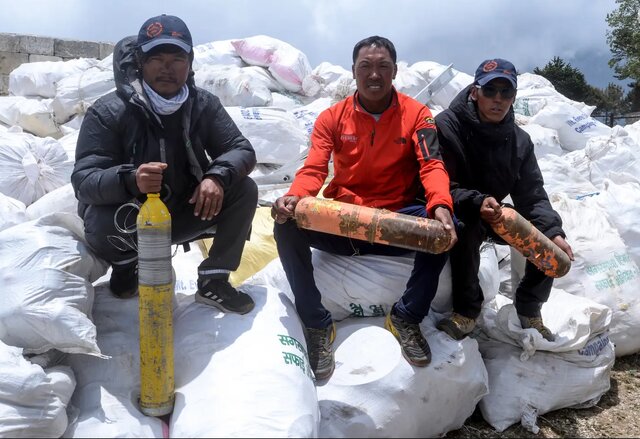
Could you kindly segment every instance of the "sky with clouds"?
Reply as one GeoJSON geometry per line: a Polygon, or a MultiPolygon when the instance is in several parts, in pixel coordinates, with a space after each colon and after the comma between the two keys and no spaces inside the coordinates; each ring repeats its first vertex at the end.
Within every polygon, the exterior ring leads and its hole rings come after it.
{"type": "Polygon", "coordinates": [[[266,35],[285,41],[305,53],[313,67],[325,61],[350,69],[352,48],[357,41],[371,35],[385,36],[395,43],[399,60],[412,64],[419,61],[433,61],[443,64],[453,64],[454,68],[472,75],[483,59],[499,57],[511,60],[520,72],[531,71],[536,67],[542,67],[555,56],[559,56],[584,73],[588,84],[601,87],[616,81],[607,63],[611,55],[606,39],[607,26],[606,15],[617,8],[614,0],[305,0],[0,0],[0,32],[21,33],[62,38],[115,42],[124,36],[135,34],[147,18],[163,13],[180,16],[190,28],[195,44],[260,35],[266,35]]]}

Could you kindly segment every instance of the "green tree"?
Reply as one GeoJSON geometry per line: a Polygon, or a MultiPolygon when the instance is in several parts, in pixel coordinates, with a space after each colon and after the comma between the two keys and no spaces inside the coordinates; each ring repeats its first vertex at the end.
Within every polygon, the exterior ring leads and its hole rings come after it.
{"type": "Polygon", "coordinates": [[[627,110],[628,105],[625,99],[624,92],[621,86],[613,83],[609,83],[607,87],[601,91],[604,99],[603,106],[602,104],[603,109],[619,114],[627,110]]]}
{"type": "Polygon", "coordinates": [[[625,101],[627,111],[635,112],[640,111],[640,84],[635,82],[628,85],[631,89],[627,94],[625,101]]]}
{"type": "Polygon", "coordinates": [[[629,78],[637,82],[640,81],[640,20],[639,16],[640,6],[640,0],[615,0],[619,7],[607,15],[606,20],[610,28],[607,32],[607,41],[610,47],[613,56],[609,63],[616,73],[616,79],[625,79],[629,78]]]}
{"type": "Polygon", "coordinates": [[[606,123],[610,126],[613,126],[616,118],[628,111],[630,107],[630,102],[626,98],[622,87],[613,83],[609,83],[607,87],[603,89],[594,88],[594,90],[598,95],[598,102],[593,104],[596,105],[596,113],[605,118],[606,123]]]}
{"type": "Polygon", "coordinates": [[[533,72],[544,77],[550,81],[558,92],[572,100],[584,102],[590,105],[596,105],[599,98],[598,93],[587,83],[583,74],[579,69],[573,67],[558,56],[556,56],[541,69],[536,67],[533,72]]]}

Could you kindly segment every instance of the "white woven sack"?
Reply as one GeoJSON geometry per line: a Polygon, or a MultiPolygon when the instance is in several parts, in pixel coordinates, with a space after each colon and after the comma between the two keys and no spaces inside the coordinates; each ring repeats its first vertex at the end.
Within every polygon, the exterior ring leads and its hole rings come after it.
{"type": "Polygon", "coordinates": [[[78,201],[76,197],[71,183],[67,183],[67,184],[47,193],[36,201],[26,208],[26,214],[29,220],[36,219],[49,214],[59,212],[67,213],[77,215],[78,201]]]}
{"type": "Polygon", "coordinates": [[[568,352],[584,348],[593,337],[607,332],[611,321],[612,312],[610,308],[587,298],[574,296],[560,289],[553,288],[548,300],[542,307],[542,317],[546,325],[556,337],[554,341],[548,341],[535,329],[522,329],[513,301],[505,296],[499,294],[484,304],[478,323],[487,335],[493,339],[518,346],[521,350],[521,356],[523,361],[532,356],[538,351],[559,352],[568,352]]]}
{"type": "Polygon", "coordinates": [[[76,214],[60,212],[41,216],[36,220],[31,220],[0,231],[0,267],[8,270],[17,269],[34,270],[44,268],[57,268],[92,282],[101,277],[107,270],[107,263],[100,259],[91,252],[84,240],[84,233],[82,221],[76,214]]]}
{"type": "Polygon", "coordinates": [[[534,152],[537,159],[539,159],[547,155],[561,156],[564,152],[561,147],[557,131],[552,129],[543,127],[539,125],[530,123],[522,126],[521,128],[529,135],[534,146],[534,152]]]}
{"type": "Polygon", "coordinates": [[[282,165],[289,162],[293,158],[297,157],[308,149],[307,141],[308,137],[306,131],[298,122],[293,113],[283,109],[268,107],[226,107],[227,111],[245,137],[249,139],[256,152],[257,163],[269,163],[282,165]]]}
{"type": "Polygon", "coordinates": [[[302,326],[294,308],[286,293],[270,285],[264,285],[262,280],[272,278],[273,270],[283,270],[278,264],[270,264],[240,287],[253,298],[256,304],[255,309],[246,315],[223,313],[214,308],[183,300],[175,313],[176,400],[171,422],[170,436],[175,437],[317,437],[320,420],[316,392],[308,359],[302,326]]]}
{"type": "Polygon", "coordinates": [[[56,94],[52,102],[52,107],[55,120],[58,124],[63,124],[69,121],[73,116],[80,115],[84,115],[90,106],[99,98],[113,91],[116,89],[113,71],[110,69],[101,69],[97,67],[93,67],[84,71],[60,79],[56,84],[56,94]]]}
{"type": "Polygon", "coordinates": [[[0,175],[0,192],[19,200],[28,206],[46,193],[51,191],[68,183],[72,169],[73,163],[68,161],[68,156],[60,144],[52,138],[40,138],[24,133],[0,133],[0,167],[3,171],[0,175]]]}
{"type": "Polygon", "coordinates": [[[55,120],[52,105],[52,99],[29,98],[21,96],[0,96],[0,122],[10,126],[17,126],[28,132],[40,137],[45,137],[49,136],[57,138],[62,137],[62,132],[55,120]]]}
{"type": "Polygon", "coordinates": [[[244,63],[241,58],[237,55],[235,49],[231,43],[232,40],[223,40],[219,41],[214,41],[197,45],[193,47],[194,57],[193,67],[196,71],[206,65],[231,65],[240,67],[244,65],[244,63]]]}
{"type": "Polygon", "coordinates": [[[258,69],[265,70],[261,67],[213,66],[204,66],[195,74],[195,79],[196,85],[216,95],[224,106],[259,107],[270,106],[272,102],[272,95],[269,87],[274,80],[266,77],[259,72],[258,69]]]}
{"type": "Polygon", "coordinates": [[[562,217],[568,241],[572,247],[575,258],[569,273],[562,277],[554,280],[554,286],[577,296],[582,296],[609,307],[613,312],[610,330],[610,337],[616,348],[616,357],[640,351],[640,298],[637,293],[640,280],[640,270],[628,251],[617,230],[608,219],[608,213],[600,207],[594,197],[587,197],[581,200],[573,200],[557,195],[551,198],[554,207],[562,217]]]}
{"type": "Polygon", "coordinates": [[[628,182],[621,184],[617,184],[610,180],[604,180],[601,191],[593,197],[597,204],[607,213],[609,221],[615,226],[625,244],[629,254],[632,258],[638,267],[640,267],[640,227],[638,227],[638,218],[640,218],[640,184],[633,182],[628,182]]]}
{"type": "Polygon", "coordinates": [[[76,385],[73,372],[69,367],[57,366],[44,370],[39,366],[31,363],[24,358],[22,349],[7,345],[0,341],[0,416],[0,437],[23,438],[47,437],[54,438],[61,437],[66,429],[68,420],[66,410],[76,385]]]}
{"type": "Polygon", "coordinates": [[[634,181],[640,184],[640,152],[637,145],[624,129],[616,125],[611,131],[609,135],[603,136],[596,136],[589,138],[584,149],[568,153],[562,158],[583,176],[593,183],[596,187],[600,187],[605,178],[614,179],[620,182],[627,181],[634,181]]]}
{"type": "Polygon", "coordinates": [[[565,158],[552,155],[548,155],[538,159],[538,164],[544,179],[544,188],[549,196],[556,193],[563,194],[572,198],[579,198],[595,194],[598,190],[589,179],[573,167],[565,158]]]}
{"type": "Polygon", "coordinates": [[[458,343],[444,333],[435,329],[434,319],[426,318],[420,326],[431,348],[432,361],[427,367],[415,367],[410,365],[403,356],[398,342],[392,334],[384,328],[384,317],[360,319],[349,318],[337,324],[337,333],[334,345],[336,367],[332,376],[318,387],[318,399],[322,416],[319,437],[365,437],[369,438],[402,437],[442,437],[449,431],[461,428],[467,418],[474,412],[476,405],[487,392],[488,384],[486,371],[475,340],[468,338],[458,343]]]}
{"type": "Polygon", "coordinates": [[[93,299],[93,286],[84,279],[56,268],[12,269],[1,268],[0,273],[3,287],[2,306],[0,310],[0,340],[10,345],[23,348],[25,353],[40,354],[52,349],[56,349],[62,352],[100,355],[100,350],[96,342],[96,330],[91,318],[93,299]]]}
{"type": "MultiPolygon", "coordinates": [[[[390,310],[392,305],[401,298],[413,267],[414,254],[410,252],[402,256],[367,255],[347,256],[337,255],[312,248],[312,259],[316,284],[322,296],[322,302],[326,309],[331,313],[334,320],[339,321],[351,316],[358,317],[371,317],[386,315],[390,310]]],[[[441,280],[450,288],[450,281],[446,282],[441,273],[441,280]]]]}
{"type": "MultiPolygon", "coordinates": [[[[314,267],[314,277],[318,288],[322,295],[322,302],[335,320],[342,320],[348,317],[368,317],[384,315],[388,313],[394,303],[399,300],[404,292],[413,267],[414,256],[412,252],[402,256],[369,255],[347,256],[336,255],[312,248],[312,259],[314,267]]],[[[479,269],[479,280],[487,301],[499,291],[499,276],[495,248],[490,244],[484,244],[481,250],[481,261],[479,269]]],[[[448,260],[440,274],[438,288],[431,304],[431,310],[442,314],[450,312],[452,307],[450,262],[448,260]]]]}
{"type": "Polygon", "coordinates": [[[312,72],[313,76],[320,85],[319,97],[329,97],[335,102],[351,94],[355,91],[355,81],[352,72],[338,65],[334,65],[328,62],[321,62],[312,72]],[[344,87],[351,91],[344,92],[344,87]]]}
{"type": "Polygon", "coordinates": [[[583,102],[574,101],[566,97],[557,91],[551,82],[542,76],[527,72],[518,75],[518,90],[514,104],[514,110],[516,114],[528,117],[534,116],[548,104],[556,102],[564,102],[574,107],[589,116],[596,107],[588,105],[583,102]]]}
{"type": "Polygon", "coordinates": [[[538,434],[537,418],[547,413],[562,408],[587,408],[596,405],[599,400],[610,388],[610,376],[614,361],[614,346],[605,335],[599,335],[590,340],[584,349],[568,353],[538,352],[526,361],[520,359],[520,348],[497,341],[484,341],[478,339],[488,373],[490,386],[488,395],[480,401],[479,407],[484,419],[495,429],[500,432],[519,422],[529,431],[538,434]]]}
{"type": "Polygon", "coordinates": [[[56,93],[56,83],[66,77],[81,72],[99,64],[98,59],[86,58],[79,58],[66,61],[48,61],[25,63],[10,72],[9,79],[9,94],[20,96],[39,96],[47,98],[53,98],[56,93]]]}
{"type": "Polygon", "coordinates": [[[247,64],[259,66],[268,68],[270,72],[277,81],[288,90],[295,93],[302,91],[302,85],[304,78],[312,74],[312,69],[305,54],[289,44],[280,40],[264,35],[258,35],[238,40],[233,40],[231,44],[233,45],[237,53],[247,64]]]}
{"type": "Polygon", "coordinates": [[[568,103],[560,101],[556,101],[548,104],[531,118],[529,122],[535,124],[548,128],[557,130],[561,146],[566,151],[573,151],[583,149],[586,145],[589,138],[602,135],[608,136],[611,132],[611,128],[593,118],[587,113],[581,111],[568,103]]]}

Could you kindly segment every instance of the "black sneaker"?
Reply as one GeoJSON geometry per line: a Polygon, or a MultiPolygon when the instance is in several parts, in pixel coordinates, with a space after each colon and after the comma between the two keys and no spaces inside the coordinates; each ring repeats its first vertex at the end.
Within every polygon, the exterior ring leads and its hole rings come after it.
{"type": "Polygon", "coordinates": [[[226,279],[214,279],[202,278],[198,280],[198,289],[195,296],[196,302],[216,307],[225,312],[244,314],[248,313],[254,308],[255,304],[252,298],[247,294],[236,290],[226,279]]]}
{"type": "Polygon", "coordinates": [[[332,347],[336,332],[335,323],[332,322],[328,327],[320,329],[306,327],[306,339],[310,365],[314,373],[316,380],[322,380],[330,377],[335,369],[334,353],[332,347]]]}
{"type": "Polygon", "coordinates": [[[132,264],[126,265],[112,265],[112,272],[110,280],[110,288],[112,292],[116,297],[124,299],[130,298],[136,296],[138,293],[138,268],[136,263],[132,264]]]}
{"type": "Polygon", "coordinates": [[[399,341],[403,355],[410,364],[421,367],[427,366],[431,360],[431,353],[430,348],[420,329],[419,324],[408,323],[394,313],[393,309],[387,316],[385,322],[385,326],[399,341]]]}

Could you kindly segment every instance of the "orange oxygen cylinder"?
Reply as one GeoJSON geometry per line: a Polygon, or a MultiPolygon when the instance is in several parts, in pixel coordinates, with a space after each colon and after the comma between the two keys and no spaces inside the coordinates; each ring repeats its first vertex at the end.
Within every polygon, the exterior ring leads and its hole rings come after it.
{"type": "Polygon", "coordinates": [[[299,227],[346,237],[418,251],[433,253],[443,253],[450,243],[451,237],[440,221],[393,212],[387,210],[356,205],[333,200],[329,200],[312,197],[304,197],[299,200],[294,211],[294,216],[299,227]]]}
{"type": "Polygon", "coordinates": [[[502,207],[502,216],[499,223],[492,225],[493,230],[503,239],[548,276],[556,278],[564,276],[569,270],[571,266],[571,261],[568,255],[534,226],[534,225],[523,217],[514,209],[507,207],[502,207]]]}
{"type": "Polygon", "coordinates": [[[157,194],[150,193],[140,209],[137,219],[138,253],[140,349],[140,366],[141,384],[140,409],[146,416],[163,416],[172,412],[174,404],[174,370],[172,305],[173,291],[171,256],[171,217],[166,206],[157,194]]]}

